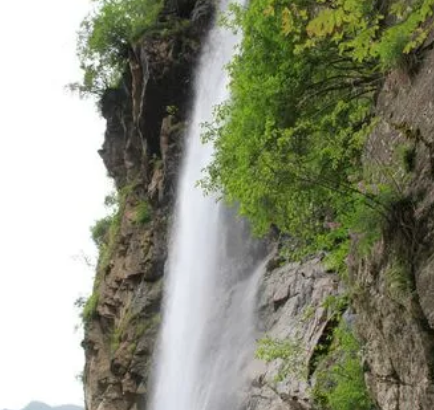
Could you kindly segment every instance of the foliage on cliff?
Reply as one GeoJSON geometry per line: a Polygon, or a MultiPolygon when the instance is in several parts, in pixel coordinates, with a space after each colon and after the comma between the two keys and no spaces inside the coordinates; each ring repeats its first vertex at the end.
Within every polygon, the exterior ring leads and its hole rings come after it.
{"type": "Polygon", "coordinates": [[[363,369],[361,362],[361,346],[348,325],[343,319],[339,326],[335,330],[333,334],[333,342],[330,350],[317,371],[315,375],[316,381],[312,394],[315,402],[324,409],[335,410],[371,410],[375,408],[369,395],[365,383],[363,369]]]}
{"type": "Polygon", "coordinates": [[[82,309],[81,316],[84,324],[88,323],[96,314],[99,301],[99,287],[103,273],[110,262],[119,233],[120,229],[122,213],[124,210],[125,197],[128,193],[126,189],[116,194],[108,195],[105,199],[105,205],[108,212],[106,216],[96,221],[90,229],[91,236],[98,249],[98,261],[92,294],[86,299],[80,299],[76,305],[82,309]]]}
{"type": "Polygon", "coordinates": [[[307,380],[312,385],[311,396],[315,405],[324,410],[374,410],[374,406],[366,388],[361,357],[362,349],[351,328],[343,318],[322,344],[317,345],[317,354],[314,365],[314,372],[308,375],[308,368],[305,355],[302,347],[304,343],[300,340],[277,340],[266,337],[259,341],[256,357],[267,362],[281,359],[282,363],[274,382],[280,382],[287,378],[295,377],[300,380],[307,380]]]}
{"type": "Polygon", "coordinates": [[[155,25],[159,14],[163,6],[163,0],[93,0],[94,6],[93,11],[82,21],[78,35],[78,44],[77,49],[81,67],[84,73],[83,81],[79,84],[74,84],[70,87],[84,94],[89,93],[100,94],[107,88],[115,85],[119,79],[125,67],[128,52],[134,42],[145,32],[155,25]]]}
{"type": "Polygon", "coordinates": [[[290,236],[304,252],[332,248],[347,238],[349,230],[356,220],[363,220],[370,209],[386,215],[393,184],[370,185],[362,168],[361,159],[366,137],[375,125],[373,106],[376,94],[388,69],[409,59],[422,49],[423,43],[432,25],[430,21],[434,0],[414,1],[411,5],[403,1],[386,2],[346,0],[256,0],[246,9],[233,5],[232,16],[224,18],[233,29],[242,29],[244,36],[238,55],[229,67],[232,99],[216,108],[214,122],[205,124],[204,139],[212,141],[216,148],[214,159],[201,183],[208,190],[220,190],[228,201],[240,203],[240,212],[251,220],[259,233],[266,232],[272,225],[290,236]]]}

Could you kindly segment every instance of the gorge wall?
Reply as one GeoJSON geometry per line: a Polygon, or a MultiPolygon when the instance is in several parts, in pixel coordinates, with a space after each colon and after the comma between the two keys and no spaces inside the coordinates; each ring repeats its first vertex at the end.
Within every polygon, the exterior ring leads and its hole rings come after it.
{"type": "Polygon", "coordinates": [[[434,53],[429,50],[413,75],[397,70],[390,73],[378,98],[377,106],[380,122],[368,141],[366,156],[366,164],[378,161],[389,166],[398,181],[402,181],[403,200],[392,210],[388,225],[369,256],[349,260],[350,272],[357,287],[354,299],[354,308],[357,313],[357,329],[365,344],[366,378],[369,386],[381,409],[387,410],[404,409],[434,409],[434,383],[433,372],[434,332],[432,290],[434,285],[433,264],[433,193],[433,147],[434,53]],[[405,146],[415,155],[410,167],[396,160],[396,151],[405,146]]]}
{"type": "MultiPolygon", "coordinates": [[[[366,165],[379,161],[389,166],[396,178],[402,181],[406,199],[391,217],[391,223],[369,255],[360,256],[354,250],[349,259],[352,304],[338,302],[349,291],[336,274],[329,271],[323,262],[323,254],[297,262],[288,263],[277,255],[269,262],[259,296],[259,330],[274,339],[296,341],[296,360],[291,362],[291,369],[279,377],[286,365],[284,360],[275,357],[267,362],[255,358],[250,365],[251,385],[245,394],[245,409],[302,410],[321,408],[311,400],[319,370],[336,361],[328,356],[333,331],[337,326],[337,313],[355,331],[362,343],[364,375],[375,407],[384,410],[430,410],[434,408],[434,308],[431,294],[434,287],[433,209],[434,101],[434,52],[429,51],[414,74],[410,75],[400,70],[390,72],[377,99],[377,110],[380,120],[368,142],[364,161],[366,165]],[[395,150],[404,144],[414,151],[414,168],[408,169],[396,159],[395,150]]],[[[115,227],[104,234],[104,255],[100,256],[93,293],[86,306],[84,347],[86,359],[84,383],[87,410],[143,410],[147,399],[153,348],[158,333],[168,237],[184,134],[191,104],[194,69],[213,11],[212,2],[205,0],[167,4],[163,14],[174,28],[163,33],[148,35],[136,43],[128,58],[129,66],[119,87],[107,90],[101,100],[101,111],[108,124],[100,154],[119,193],[119,208],[115,227]]]]}
{"type": "Polygon", "coordinates": [[[191,85],[193,72],[200,48],[200,39],[205,33],[212,14],[212,7],[209,2],[200,0],[179,2],[167,6],[164,15],[174,29],[170,31],[147,36],[137,43],[129,56],[129,66],[119,87],[105,91],[100,103],[101,112],[107,123],[103,147],[99,151],[110,177],[114,179],[119,199],[119,209],[110,232],[105,232],[92,294],[84,308],[85,337],[82,344],[85,351],[86,362],[83,377],[87,409],[140,409],[147,396],[147,383],[153,348],[159,326],[164,266],[167,255],[167,242],[179,163],[183,145],[183,135],[191,100],[191,85]]]}

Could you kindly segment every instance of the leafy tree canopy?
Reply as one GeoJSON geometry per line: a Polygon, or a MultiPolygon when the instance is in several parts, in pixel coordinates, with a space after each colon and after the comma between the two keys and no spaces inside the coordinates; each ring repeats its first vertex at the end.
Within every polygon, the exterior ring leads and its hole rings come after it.
{"type": "Polygon", "coordinates": [[[73,89],[77,90],[82,94],[92,93],[101,94],[105,89],[114,85],[118,82],[124,68],[129,49],[134,41],[155,24],[158,16],[163,6],[162,0],[93,0],[94,6],[92,12],[82,21],[78,35],[77,51],[84,74],[82,83],[70,85],[73,89]]]}
{"type": "Polygon", "coordinates": [[[330,246],[348,236],[347,221],[364,208],[376,208],[381,212],[384,207],[381,196],[385,186],[367,186],[361,163],[361,159],[366,137],[376,124],[373,108],[374,97],[390,64],[419,47],[430,26],[423,22],[432,14],[433,0],[416,1],[410,8],[400,1],[394,1],[387,11],[380,10],[378,1],[338,0],[255,0],[245,9],[235,5],[224,21],[235,29],[242,29],[244,37],[238,54],[229,67],[231,79],[231,100],[217,107],[213,122],[204,124],[204,139],[215,143],[215,155],[201,183],[205,190],[218,190],[230,202],[238,202],[240,212],[251,220],[258,233],[264,233],[273,225],[295,238],[306,251],[330,246]],[[393,22],[385,24],[385,15],[393,22]]]}

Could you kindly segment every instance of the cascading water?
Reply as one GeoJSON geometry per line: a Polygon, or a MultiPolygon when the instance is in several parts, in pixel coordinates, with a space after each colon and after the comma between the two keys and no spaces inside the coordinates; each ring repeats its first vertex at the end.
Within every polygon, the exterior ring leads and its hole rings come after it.
{"type": "Polygon", "coordinates": [[[255,311],[257,287],[265,248],[259,243],[250,239],[248,227],[212,196],[206,197],[196,184],[202,176],[201,170],[209,163],[213,152],[212,146],[202,144],[200,138],[200,124],[211,120],[213,107],[228,98],[228,78],[224,67],[233,56],[238,39],[236,35],[220,27],[213,27],[204,46],[196,80],[195,102],[188,135],[187,150],[179,183],[177,206],[170,250],[162,330],[156,356],[156,370],[151,401],[151,410],[233,410],[237,408],[239,392],[244,386],[246,379],[244,366],[253,353],[255,332],[255,311]]]}

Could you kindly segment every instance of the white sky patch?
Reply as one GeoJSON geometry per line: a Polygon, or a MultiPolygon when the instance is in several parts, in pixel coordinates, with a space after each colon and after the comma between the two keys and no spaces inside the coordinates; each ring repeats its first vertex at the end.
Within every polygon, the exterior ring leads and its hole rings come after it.
{"type": "Polygon", "coordinates": [[[94,272],[83,263],[75,261],[73,257],[81,252],[95,256],[95,249],[89,237],[89,227],[93,221],[104,214],[103,199],[110,186],[97,151],[103,140],[104,121],[98,116],[93,101],[81,101],[64,90],[65,85],[81,78],[75,54],[75,36],[80,22],[90,8],[90,0],[16,0],[0,2],[0,73],[1,77],[0,98],[0,341],[0,408],[19,409],[32,400],[40,400],[52,405],[67,403],[82,404],[82,387],[75,377],[82,370],[84,359],[80,345],[81,335],[73,330],[79,322],[78,313],[73,305],[76,298],[89,293],[94,272]]]}

